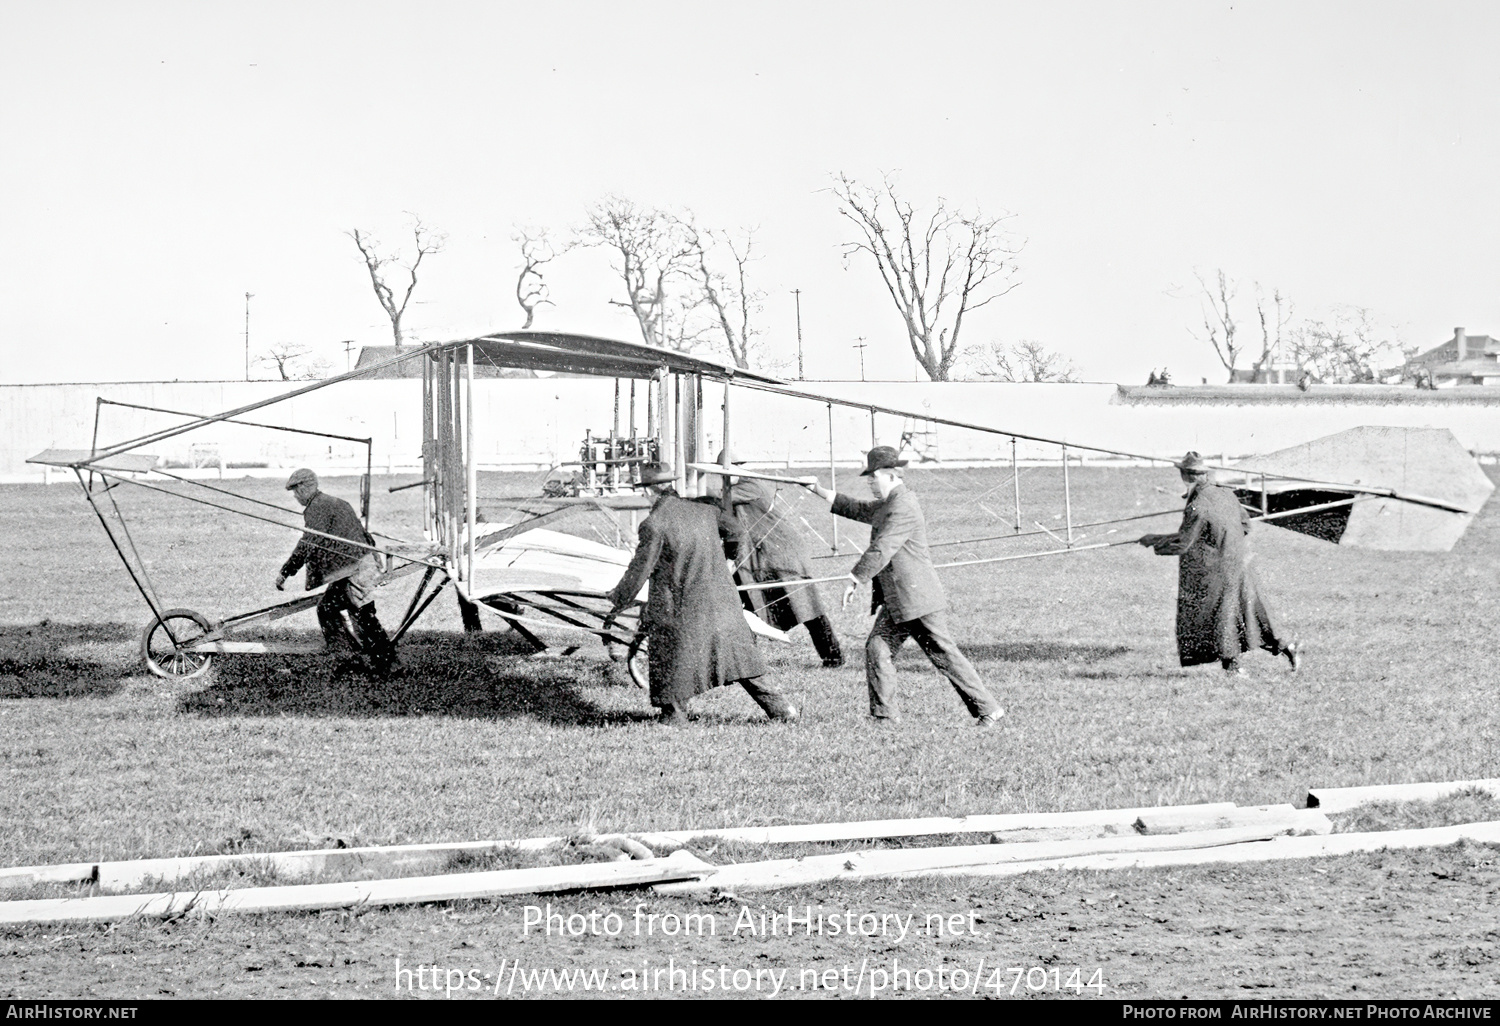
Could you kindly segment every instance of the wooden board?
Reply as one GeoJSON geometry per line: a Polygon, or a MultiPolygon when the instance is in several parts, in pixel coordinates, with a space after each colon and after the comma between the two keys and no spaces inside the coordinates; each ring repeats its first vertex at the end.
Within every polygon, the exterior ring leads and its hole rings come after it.
{"type": "Polygon", "coordinates": [[[1204,831],[1163,836],[1129,836],[1044,842],[872,850],[727,865],[708,878],[656,886],[657,892],[675,894],[702,893],[712,890],[736,893],[838,882],[880,879],[922,872],[1009,863],[1030,862],[1106,853],[1156,851],[1235,844],[1269,839],[1281,829],[1277,826],[1204,831]]]}
{"type": "Polygon", "coordinates": [[[1193,830],[1224,829],[1231,827],[1282,824],[1297,833],[1328,834],[1332,829],[1331,821],[1321,811],[1314,809],[1294,809],[1290,804],[1241,808],[1222,812],[1196,813],[1167,809],[1143,814],[1133,826],[1138,833],[1160,835],[1193,830]]]}
{"type": "Polygon", "coordinates": [[[715,838],[746,843],[795,843],[874,839],[1084,826],[1114,826],[1129,831],[1140,816],[1171,810],[1187,814],[1232,812],[1237,806],[1227,802],[1175,807],[1156,807],[1045,813],[1018,813],[833,823],[652,832],[629,835],[649,845],[659,847],[684,845],[694,840],[715,838]]]}
{"type": "Polygon", "coordinates": [[[79,922],[106,922],[136,917],[167,917],[194,911],[204,913],[294,911],[392,905],[627,886],[697,878],[713,873],[715,868],[686,852],[676,852],[669,858],[341,883],[264,887],[212,891],[0,902],[0,923],[79,922]]]}
{"type": "Polygon", "coordinates": [[[321,640],[300,642],[292,641],[269,642],[220,640],[203,642],[185,647],[185,651],[198,653],[207,652],[222,654],[317,654],[327,650],[327,644],[321,640]]]}
{"type": "MultiPolygon", "coordinates": [[[[456,854],[480,855],[504,850],[537,851],[567,842],[563,836],[522,839],[449,842],[244,854],[195,856],[0,869],[0,889],[50,882],[78,882],[97,879],[105,890],[136,887],[154,879],[166,887],[195,875],[261,866],[292,878],[329,872],[394,870],[420,866],[440,866],[456,854]]],[[[1022,813],[733,828],[719,828],[620,834],[659,849],[675,849],[697,840],[723,840],[763,844],[876,839],[957,834],[1046,831],[1130,832],[1135,821],[1144,815],[1165,814],[1188,816],[1229,813],[1237,808],[1228,802],[1183,806],[1071,811],[1058,813],[1022,813]]]]}
{"type": "Polygon", "coordinates": [[[1212,864],[1236,864],[1334,856],[1390,850],[1443,847],[1465,841],[1500,846],[1500,821],[1482,823],[1420,829],[1294,837],[1280,836],[1264,841],[1204,849],[1149,852],[1121,852],[1034,862],[937,870],[907,875],[942,877],[1004,877],[1045,870],[1106,870],[1173,867],[1212,864]]]}
{"type": "Polygon", "coordinates": [[[1343,812],[1368,804],[1385,801],[1432,801],[1467,790],[1480,790],[1500,799],[1500,777],[1476,780],[1383,785],[1341,788],[1319,788],[1308,791],[1307,806],[1329,814],[1343,812]]]}

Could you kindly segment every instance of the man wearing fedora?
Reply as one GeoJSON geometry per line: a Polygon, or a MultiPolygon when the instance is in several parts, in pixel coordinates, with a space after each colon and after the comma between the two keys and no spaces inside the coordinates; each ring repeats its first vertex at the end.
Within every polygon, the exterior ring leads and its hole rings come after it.
{"type": "Polygon", "coordinates": [[[1240,654],[1260,647],[1275,655],[1286,655],[1294,673],[1301,665],[1300,642],[1289,641],[1266,603],[1250,560],[1247,541],[1250,519],[1233,491],[1216,484],[1210,469],[1197,452],[1188,452],[1177,465],[1187,491],[1183,522],[1175,534],[1149,534],[1137,539],[1140,545],[1152,548],[1158,555],[1179,557],[1179,588],[1175,626],[1181,666],[1190,666],[1218,661],[1227,673],[1246,675],[1239,663],[1240,654]]]}
{"type": "Polygon", "coordinates": [[[901,468],[907,464],[892,447],[880,446],[870,449],[862,476],[869,478],[874,499],[861,501],[823,488],[814,477],[803,479],[804,485],[831,504],[832,513],[872,526],[868,549],[851,570],[842,602],[846,608],[861,585],[873,582],[872,607],[876,619],[866,643],[866,673],[872,718],[889,721],[898,720],[894,655],[909,637],[916,641],[936,669],[948,679],[980,727],[993,726],[1005,713],[950,635],[946,621],[947,599],[932,564],[923,516],[918,500],[903,483],[901,468]]]}
{"type": "Polygon", "coordinates": [[[675,473],[670,465],[656,463],[643,466],[638,484],[657,496],[651,512],[639,526],[637,550],[616,587],[608,594],[612,604],[611,620],[634,601],[645,584],[651,585],[639,627],[647,633],[651,704],[660,709],[662,723],[685,723],[689,704],[695,695],[737,681],[772,720],[793,721],[799,717],[796,708],[773,686],[760,682],[767,669],[744,617],[738,594],[725,561],[719,529],[720,511],[715,503],[683,499],[674,491],[675,473]]]}
{"type": "Polygon", "coordinates": [[[326,582],[327,588],[317,604],[317,616],[325,640],[332,649],[351,641],[341,614],[347,610],[357,629],[356,651],[362,651],[377,674],[387,675],[396,661],[395,647],[377,617],[373,595],[382,572],[374,552],[362,546],[373,546],[373,540],[348,502],[321,492],[316,474],[308,468],[295,470],[285,485],[304,509],[305,533],[277,575],[275,587],[282,591],[288,578],[306,565],[306,589],[311,590],[326,582]],[[334,539],[345,539],[356,544],[345,544],[334,539]]]}
{"type": "MultiPolygon", "coordinates": [[[[730,482],[727,506],[732,513],[725,550],[736,563],[736,571],[757,584],[772,585],[742,593],[745,606],[781,631],[789,631],[799,625],[805,626],[825,667],[835,668],[844,665],[843,652],[816,585],[802,583],[814,577],[808,562],[808,544],[793,522],[794,510],[769,481],[729,476],[730,482]]],[[[725,468],[741,463],[725,450],[716,461],[725,468]]]]}

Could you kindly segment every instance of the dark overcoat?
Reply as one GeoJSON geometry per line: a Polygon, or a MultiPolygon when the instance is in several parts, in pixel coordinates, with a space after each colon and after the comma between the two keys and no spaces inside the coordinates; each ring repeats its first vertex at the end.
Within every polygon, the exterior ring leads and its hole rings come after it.
{"type": "Polygon", "coordinates": [[[1250,519],[1232,490],[1202,481],[1189,490],[1182,525],[1175,534],[1158,539],[1153,547],[1156,554],[1179,556],[1179,584],[1176,625],[1180,664],[1187,666],[1232,659],[1253,648],[1265,648],[1277,654],[1283,649],[1274,618],[1259,589],[1246,540],[1250,519]]]}
{"type": "Polygon", "coordinates": [[[804,535],[795,528],[795,509],[776,492],[769,482],[739,478],[730,490],[734,559],[755,583],[788,582],[788,587],[757,589],[758,601],[746,601],[746,606],[782,631],[790,630],[800,624],[827,615],[816,585],[789,583],[812,578],[804,535]]]}
{"type": "Polygon", "coordinates": [[[849,519],[870,524],[872,529],[868,548],[849,573],[861,582],[873,580],[872,611],[884,604],[895,623],[911,621],[946,608],[947,599],[932,563],[923,514],[916,498],[904,484],[900,484],[883,500],[858,500],[842,494],[834,495],[831,512],[849,519]]]}
{"type": "Polygon", "coordinates": [[[649,675],[652,705],[679,707],[698,694],[724,684],[765,674],[765,665],[743,613],[739,597],[726,564],[720,536],[718,507],[669,494],[661,496],[639,528],[637,549],[622,578],[609,597],[617,609],[630,603],[649,579],[650,588],[640,627],[648,634],[649,675]]]}

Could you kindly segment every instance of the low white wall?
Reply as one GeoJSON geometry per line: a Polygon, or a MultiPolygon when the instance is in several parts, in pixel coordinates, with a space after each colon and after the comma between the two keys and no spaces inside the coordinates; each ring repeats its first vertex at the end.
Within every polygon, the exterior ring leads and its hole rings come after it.
{"type": "MultiPolygon", "coordinates": [[[[1275,401],[1264,386],[1244,386],[1243,400],[1220,389],[1199,403],[1188,388],[1157,401],[1125,398],[1113,384],[806,382],[798,387],[839,397],[1088,445],[1168,457],[1190,449],[1233,457],[1264,453],[1362,424],[1450,428],[1465,447],[1480,453],[1500,453],[1500,406],[1478,401],[1456,402],[1386,391],[1355,392],[1351,401],[1275,401]]],[[[294,387],[282,382],[144,382],[99,384],[0,385],[0,481],[42,481],[43,469],[23,461],[45,448],[89,448],[98,397],[206,415],[284,393],[294,387]]],[[[480,463],[498,466],[538,466],[573,458],[586,429],[607,433],[612,421],[613,379],[480,379],[475,386],[480,463]]],[[[408,379],[344,382],[248,415],[251,420],[374,439],[376,468],[411,469],[420,463],[421,382],[408,379]]],[[[320,469],[363,469],[363,448],[351,443],[219,423],[145,449],[173,463],[266,464],[266,474],[305,464],[320,469]]],[[[822,403],[736,388],[731,396],[732,446],[742,459],[826,464],[829,453],[829,411],[822,403]]],[[[1009,440],[969,430],[939,426],[926,438],[939,458],[951,461],[1009,458],[1009,440]]],[[[841,463],[855,462],[872,443],[871,417],[867,412],[833,407],[833,452],[841,463]]],[[[100,418],[100,442],[105,445],[181,422],[178,418],[105,405],[100,418]]],[[[896,445],[904,431],[928,426],[882,414],[874,418],[873,442],[896,445]]],[[[721,388],[705,387],[705,418],[710,445],[716,452],[722,431],[721,388]]],[[[1022,459],[1057,459],[1056,447],[1021,444],[1022,459]]],[[[637,421],[644,431],[644,388],[637,421]]]]}

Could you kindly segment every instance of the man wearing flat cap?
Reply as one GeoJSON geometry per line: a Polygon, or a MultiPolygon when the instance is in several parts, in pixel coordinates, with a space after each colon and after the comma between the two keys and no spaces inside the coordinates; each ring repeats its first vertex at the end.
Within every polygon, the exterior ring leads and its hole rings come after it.
{"type": "Polygon", "coordinates": [[[872,526],[868,548],[851,570],[843,601],[846,608],[861,585],[873,582],[872,607],[876,619],[866,643],[866,672],[871,716],[878,720],[897,721],[895,654],[909,637],[916,641],[936,669],[948,679],[980,727],[993,726],[1005,713],[955,642],[946,624],[947,599],[932,564],[922,511],[917,500],[903,482],[901,468],[907,464],[892,447],[878,446],[868,451],[865,471],[875,498],[863,501],[824,489],[815,478],[802,479],[805,486],[831,503],[832,513],[872,526]]]}
{"type": "Polygon", "coordinates": [[[649,591],[639,628],[647,633],[650,700],[660,711],[663,724],[686,723],[689,703],[698,694],[729,683],[739,683],[772,720],[795,721],[799,712],[776,688],[761,681],[766,671],[725,560],[719,531],[720,511],[717,505],[677,496],[673,467],[660,463],[643,465],[638,485],[657,496],[651,511],[639,527],[636,551],[617,586],[608,594],[612,604],[611,620],[634,601],[649,580],[649,591]]]}
{"type": "MultiPolygon", "coordinates": [[[[834,627],[828,616],[817,586],[803,583],[814,577],[809,564],[807,540],[794,523],[795,510],[770,482],[735,476],[727,468],[725,474],[730,480],[726,507],[733,514],[726,526],[726,552],[736,563],[736,573],[763,587],[741,593],[746,607],[783,632],[801,625],[805,626],[825,667],[841,667],[845,659],[834,627]]],[[[716,461],[725,468],[740,464],[727,450],[716,461]]]]}
{"type": "Polygon", "coordinates": [[[1245,676],[1238,660],[1242,653],[1258,648],[1287,657],[1294,673],[1301,665],[1300,643],[1287,637],[1265,600],[1252,565],[1246,539],[1251,519],[1232,490],[1216,485],[1211,469],[1196,452],[1188,452],[1177,465],[1187,491],[1183,521],[1176,534],[1149,534],[1138,539],[1140,545],[1152,548],[1158,555],[1179,557],[1179,588],[1176,617],[1176,629],[1180,665],[1189,666],[1219,661],[1225,672],[1245,676]]]}
{"type": "Polygon", "coordinates": [[[304,534],[277,576],[275,587],[282,591],[286,581],[305,565],[307,590],[328,584],[317,606],[318,620],[327,645],[335,649],[351,640],[342,615],[347,610],[356,628],[359,642],[353,646],[369,660],[371,669],[384,677],[395,663],[395,649],[376,614],[373,596],[382,571],[374,552],[364,546],[373,546],[373,541],[349,503],[320,491],[317,477],[309,468],[295,470],[285,485],[304,509],[304,534]]]}

